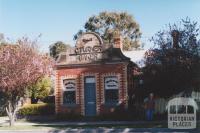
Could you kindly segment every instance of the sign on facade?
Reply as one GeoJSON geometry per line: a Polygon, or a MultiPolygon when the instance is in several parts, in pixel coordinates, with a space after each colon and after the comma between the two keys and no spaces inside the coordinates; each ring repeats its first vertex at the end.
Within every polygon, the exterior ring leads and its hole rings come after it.
{"type": "Polygon", "coordinates": [[[105,89],[118,89],[118,81],[117,77],[106,77],[105,80],[105,89]]]}
{"type": "Polygon", "coordinates": [[[74,51],[77,57],[77,60],[81,62],[88,62],[95,61],[102,58],[102,42],[100,38],[101,37],[97,37],[99,36],[93,33],[87,33],[85,34],[84,34],[78,39],[76,44],[75,51],[74,51]]]}
{"type": "Polygon", "coordinates": [[[64,90],[68,90],[75,89],[76,84],[74,79],[65,79],[67,80],[63,80],[64,88],[64,90]]]}

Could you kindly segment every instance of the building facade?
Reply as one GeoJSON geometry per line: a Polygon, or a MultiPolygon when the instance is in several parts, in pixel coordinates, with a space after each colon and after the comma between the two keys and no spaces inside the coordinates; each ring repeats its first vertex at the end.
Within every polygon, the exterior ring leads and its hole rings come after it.
{"type": "Polygon", "coordinates": [[[56,62],[55,71],[56,75],[55,86],[55,95],[56,113],[69,113],[71,112],[85,116],[94,116],[105,113],[109,113],[114,111],[116,107],[120,107],[126,109],[128,106],[128,101],[131,96],[133,92],[133,76],[132,71],[135,64],[129,60],[131,59],[124,56],[121,50],[122,42],[121,37],[115,37],[113,44],[106,44],[102,41],[101,37],[94,33],[89,32],[84,34],[78,38],[75,47],[67,50],[67,52],[61,53],[58,58],[56,62]]]}

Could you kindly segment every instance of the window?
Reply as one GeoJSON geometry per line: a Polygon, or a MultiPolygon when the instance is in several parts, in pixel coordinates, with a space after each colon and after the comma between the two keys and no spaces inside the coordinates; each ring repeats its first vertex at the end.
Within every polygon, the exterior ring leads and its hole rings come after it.
{"type": "Polygon", "coordinates": [[[171,105],[170,108],[170,114],[176,114],[176,105],[171,105]]]}
{"type": "Polygon", "coordinates": [[[184,105],[177,105],[177,113],[180,114],[186,114],[186,106],[184,105]]]}
{"type": "Polygon", "coordinates": [[[64,80],[63,81],[63,87],[64,85],[63,92],[63,104],[69,104],[67,105],[75,104],[76,102],[76,91],[75,93],[76,88],[76,84],[75,79],[66,79],[64,80]]]}
{"type": "Polygon", "coordinates": [[[187,113],[190,114],[194,114],[194,110],[193,106],[189,105],[187,107],[187,113]]]}
{"type": "Polygon", "coordinates": [[[105,103],[108,104],[117,104],[119,100],[119,84],[117,76],[108,76],[110,77],[105,77],[104,81],[105,93],[105,103]]]}

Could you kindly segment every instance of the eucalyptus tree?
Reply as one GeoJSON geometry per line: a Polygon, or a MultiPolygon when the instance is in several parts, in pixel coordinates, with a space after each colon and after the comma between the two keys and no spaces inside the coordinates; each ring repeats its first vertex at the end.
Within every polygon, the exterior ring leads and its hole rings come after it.
{"type": "Polygon", "coordinates": [[[139,40],[141,36],[140,26],[139,25],[136,21],[133,16],[125,12],[102,12],[97,15],[91,16],[86,22],[84,26],[84,30],[80,30],[74,37],[75,41],[83,32],[95,32],[99,34],[103,39],[105,42],[112,43],[115,35],[117,32],[117,34],[120,33],[123,39],[123,49],[125,50],[129,50],[133,48],[137,49],[138,48],[140,47],[140,43],[139,40]]]}

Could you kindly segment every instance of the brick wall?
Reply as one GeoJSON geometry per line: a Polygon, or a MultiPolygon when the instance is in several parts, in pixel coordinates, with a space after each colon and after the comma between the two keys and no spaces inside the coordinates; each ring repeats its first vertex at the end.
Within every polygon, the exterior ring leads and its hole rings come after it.
{"type": "Polygon", "coordinates": [[[84,115],[85,108],[84,103],[84,77],[87,76],[95,76],[96,82],[96,108],[97,114],[109,112],[113,112],[111,107],[106,107],[104,104],[104,77],[107,76],[118,76],[120,89],[119,87],[119,100],[121,104],[125,107],[126,107],[128,103],[127,100],[128,92],[127,67],[128,63],[119,63],[117,64],[102,64],[79,66],[73,66],[69,67],[57,68],[56,73],[56,79],[55,88],[56,88],[55,92],[56,96],[55,95],[56,101],[56,113],[65,113],[73,111],[73,112],[84,115]],[[71,78],[75,78],[76,80],[76,106],[70,107],[64,106],[62,103],[63,94],[62,93],[63,88],[62,83],[63,77],[64,79],[71,78]]]}

